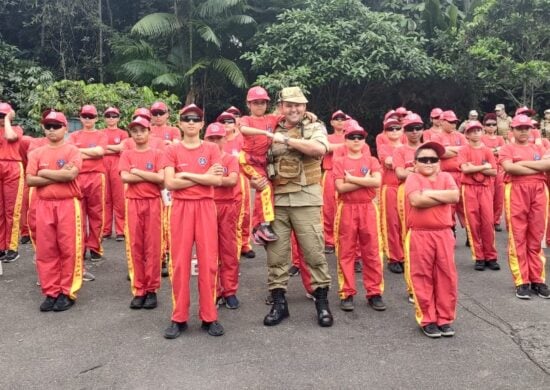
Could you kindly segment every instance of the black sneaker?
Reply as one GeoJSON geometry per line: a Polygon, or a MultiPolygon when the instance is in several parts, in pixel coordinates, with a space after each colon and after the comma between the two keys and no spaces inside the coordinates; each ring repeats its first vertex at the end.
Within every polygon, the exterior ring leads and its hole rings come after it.
{"type": "Polygon", "coordinates": [[[116,238],[115,240],[119,242],[121,242],[125,240],[125,236],[122,234],[118,234],[117,233],[116,238]]]}
{"type": "Polygon", "coordinates": [[[529,288],[529,284],[523,284],[516,287],[516,297],[520,299],[527,299],[525,300],[531,299],[531,294],[529,288]]]}
{"type": "Polygon", "coordinates": [[[30,236],[21,236],[20,240],[20,244],[24,245],[30,243],[31,241],[30,236]]]}
{"type": "Polygon", "coordinates": [[[112,233],[107,233],[109,234],[105,234],[102,236],[102,240],[104,240],[111,239],[112,237],[112,233]]]}
{"type": "Polygon", "coordinates": [[[0,253],[0,261],[3,261],[6,255],[6,251],[5,250],[1,250],[0,253]]]}
{"type": "Polygon", "coordinates": [[[167,261],[162,261],[161,268],[161,276],[163,277],[167,277],[169,276],[169,272],[168,268],[167,261]]]}
{"type": "Polygon", "coordinates": [[[491,270],[495,271],[500,270],[500,266],[495,258],[490,260],[486,260],[485,262],[485,266],[491,270]]]}
{"type": "Polygon", "coordinates": [[[245,257],[246,258],[251,259],[256,257],[255,251],[251,249],[251,250],[241,252],[241,256],[245,257]]]}
{"type": "Polygon", "coordinates": [[[5,263],[10,263],[16,261],[20,256],[18,252],[17,251],[9,250],[6,253],[6,254],[2,261],[5,263]]]}
{"type": "Polygon", "coordinates": [[[48,312],[53,310],[56,300],[56,298],[48,296],[47,296],[43,302],[40,306],[40,311],[43,312],[48,312]]]}
{"type": "Polygon", "coordinates": [[[172,321],[171,325],[167,328],[165,329],[164,336],[167,339],[174,339],[180,336],[182,332],[184,332],[187,328],[187,322],[178,322],[172,321]]]}
{"type": "Polygon", "coordinates": [[[146,297],[144,296],[135,296],[132,300],[130,304],[130,308],[133,309],[142,309],[144,305],[146,297]]]}
{"type": "Polygon", "coordinates": [[[238,309],[240,305],[240,303],[236,296],[234,295],[230,295],[232,296],[225,297],[225,304],[226,308],[231,309],[238,309]]]}
{"type": "Polygon", "coordinates": [[[414,296],[413,294],[409,294],[408,297],[408,302],[412,304],[416,303],[415,302],[414,300],[414,296]]]}
{"type": "Polygon", "coordinates": [[[74,305],[74,300],[70,299],[67,295],[63,294],[60,294],[57,298],[53,307],[53,311],[60,312],[58,311],[63,311],[67,310],[74,305]]]}
{"type": "Polygon", "coordinates": [[[421,328],[424,334],[429,337],[432,338],[440,338],[442,335],[440,330],[435,323],[431,323],[421,328]]]}
{"type": "Polygon", "coordinates": [[[289,268],[288,272],[290,277],[292,277],[298,275],[300,273],[300,269],[294,265],[293,265],[289,268]]]}
{"type": "Polygon", "coordinates": [[[144,309],[152,309],[156,308],[158,304],[157,299],[157,294],[154,292],[148,292],[145,299],[143,306],[144,309]]]}
{"type": "Polygon", "coordinates": [[[207,331],[209,335],[214,336],[221,336],[224,334],[224,330],[223,326],[217,321],[209,322],[202,321],[201,329],[207,331]]]}
{"type": "Polygon", "coordinates": [[[403,268],[401,267],[401,263],[397,262],[390,262],[388,265],[388,270],[389,268],[390,272],[398,274],[403,273],[403,268]]]}
{"type": "Polygon", "coordinates": [[[550,290],[549,290],[547,285],[543,283],[532,283],[531,286],[531,290],[536,293],[539,297],[546,299],[550,299],[550,290]]]}
{"type": "Polygon", "coordinates": [[[335,247],[332,245],[325,245],[324,252],[326,254],[333,254],[335,251],[335,247]]]}
{"type": "Polygon", "coordinates": [[[379,311],[384,311],[386,310],[386,306],[383,301],[381,296],[379,295],[375,295],[373,296],[368,298],[368,303],[374,310],[379,311]]]}
{"type": "Polygon", "coordinates": [[[496,224],[495,223],[494,228],[496,232],[501,232],[502,230],[502,228],[500,224],[496,224]]]}
{"type": "Polygon", "coordinates": [[[102,260],[102,255],[99,253],[93,250],[90,250],[90,260],[93,262],[102,260]]]}
{"type": "Polygon", "coordinates": [[[363,267],[362,263],[362,259],[361,258],[357,258],[355,261],[354,266],[354,272],[357,273],[362,273],[363,267]]]}
{"type": "Polygon", "coordinates": [[[485,260],[476,260],[475,263],[474,269],[477,271],[484,271],[486,264],[485,260]]]}
{"type": "Polygon", "coordinates": [[[468,237],[467,237],[465,242],[465,246],[468,247],[470,247],[470,242],[468,237]]]}
{"type": "Polygon", "coordinates": [[[453,327],[449,324],[445,324],[438,327],[443,337],[451,337],[455,335],[455,331],[453,327]]]}
{"type": "Polygon", "coordinates": [[[353,311],[354,309],[353,296],[351,295],[346,298],[341,300],[340,302],[340,306],[341,310],[346,311],[353,311]]]}

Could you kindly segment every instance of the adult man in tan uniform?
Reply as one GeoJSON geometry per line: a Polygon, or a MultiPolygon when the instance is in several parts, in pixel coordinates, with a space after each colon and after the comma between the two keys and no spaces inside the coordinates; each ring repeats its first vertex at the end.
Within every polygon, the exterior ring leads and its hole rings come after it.
{"type": "Polygon", "coordinates": [[[268,286],[274,302],[269,313],[264,319],[264,324],[268,326],[276,325],[289,315],[288,306],[285,295],[289,278],[290,236],[292,229],[296,234],[297,240],[304,255],[308,270],[311,275],[311,285],[315,299],[318,323],[324,327],[332,326],[333,318],[329,308],[327,296],[331,279],[328,270],[328,266],[324,253],[323,227],[321,221],[322,192],[320,184],[321,174],[321,159],[328,149],[326,130],[320,122],[311,122],[305,117],[307,100],[299,87],[288,87],[280,91],[279,111],[284,117],[274,130],[271,150],[273,157],[274,176],[273,180],[275,216],[272,227],[279,237],[277,241],[267,243],[268,286]]]}
{"type": "Polygon", "coordinates": [[[503,137],[506,142],[508,139],[507,135],[511,128],[510,126],[511,122],[511,118],[506,113],[504,104],[497,104],[495,107],[495,112],[497,116],[497,134],[503,137]]]}

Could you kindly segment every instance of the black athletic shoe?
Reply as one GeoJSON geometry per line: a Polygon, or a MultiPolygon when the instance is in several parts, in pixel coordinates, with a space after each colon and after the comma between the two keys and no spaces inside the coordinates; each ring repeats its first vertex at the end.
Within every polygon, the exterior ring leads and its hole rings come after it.
{"type": "Polygon", "coordinates": [[[226,308],[231,309],[238,309],[240,305],[240,303],[236,296],[234,295],[229,296],[225,297],[225,304],[226,308]]]}
{"type": "Polygon", "coordinates": [[[246,258],[251,259],[256,257],[255,251],[251,249],[251,250],[241,252],[241,256],[245,257],[246,258]]]}
{"type": "Polygon", "coordinates": [[[550,290],[549,290],[547,285],[543,283],[532,283],[531,286],[531,290],[535,293],[540,297],[546,299],[550,299],[550,290]]]}
{"type": "Polygon", "coordinates": [[[102,255],[99,253],[93,250],[90,250],[90,259],[92,262],[97,261],[103,260],[102,259],[102,255]]]}
{"type": "Polygon", "coordinates": [[[178,322],[172,321],[171,325],[167,328],[165,329],[164,336],[167,339],[174,339],[180,336],[182,332],[184,332],[187,328],[188,327],[187,322],[178,322]]]}
{"type": "Polygon", "coordinates": [[[9,250],[6,253],[6,254],[2,261],[5,263],[10,263],[16,261],[20,256],[18,252],[17,251],[9,250]]]}
{"type": "Polygon", "coordinates": [[[496,259],[492,260],[486,260],[485,262],[485,266],[491,270],[495,271],[500,270],[500,266],[497,261],[496,259]]]}
{"type": "Polygon", "coordinates": [[[116,241],[121,242],[125,240],[125,236],[122,234],[117,234],[116,237],[116,241]]]}
{"type": "Polygon", "coordinates": [[[332,245],[325,245],[324,252],[326,254],[331,254],[335,253],[335,247],[332,245]]]}
{"type": "Polygon", "coordinates": [[[526,300],[531,299],[531,295],[529,287],[529,284],[523,284],[516,287],[516,297],[520,299],[524,299],[526,300]]]}
{"type": "Polygon", "coordinates": [[[432,338],[440,338],[442,335],[440,330],[435,323],[431,323],[421,328],[424,334],[429,337],[432,338]]]}
{"type": "Polygon", "coordinates": [[[486,264],[485,260],[476,260],[475,263],[474,269],[477,271],[484,271],[486,264]]]}
{"type": "Polygon", "coordinates": [[[6,255],[6,251],[5,250],[1,250],[0,253],[0,261],[3,261],[6,255]]]}
{"type": "Polygon", "coordinates": [[[351,295],[346,298],[341,300],[340,302],[340,306],[341,310],[346,311],[353,311],[354,309],[354,307],[353,296],[351,295]]]}
{"type": "Polygon", "coordinates": [[[74,300],[70,299],[67,295],[63,294],[60,294],[57,298],[53,307],[53,311],[60,312],[58,311],[63,311],[67,310],[74,305],[74,300]]]}
{"type": "Polygon", "coordinates": [[[167,261],[163,261],[161,267],[161,276],[163,277],[167,277],[169,276],[169,272],[168,268],[167,261]]]}
{"type": "Polygon", "coordinates": [[[201,329],[207,331],[209,335],[214,336],[221,336],[224,334],[224,330],[223,326],[217,321],[209,322],[202,321],[201,329]]]}
{"type": "Polygon", "coordinates": [[[445,324],[438,327],[443,337],[451,337],[455,335],[455,331],[451,324],[445,324]]]}
{"type": "Polygon", "coordinates": [[[379,311],[384,311],[386,310],[386,306],[383,301],[381,296],[379,295],[375,295],[373,296],[368,298],[368,303],[374,310],[379,311]]]}
{"type": "Polygon", "coordinates": [[[470,247],[470,242],[468,237],[467,237],[465,242],[465,246],[468,247],[470,247]]]}
{"type": "Polygon", "coordinates": [[[21,236],[20,240],[20,244],[24,245],[30,243],[31,241],[30,236],[21,236]]]}
{"type": "Polygon", "coordinates": [[[135,296],[132,300],[130,304],[130,308],[133,309],[142,309],[144,305],[146,296],[135,296]]]}
{"type": "Polygon", "coordinates": [[[40,306],[40,311],[44,312],[48,312],[53,310],[56,300],[56,298],[48,296],[47,296],[43,302],[40,306]]]}
{"type": "Polygon", "coordinates": [[[495,223],[494,228],[496,232],[501,232],[503,230],[500,224],[496,224],[495,223]]]}
{"type": "Polygon", "coordinates": [[[362,263],[362,259],[361,258],[357,258],[355,261],[354,266],[354,272],[357,273],[362,273],[363,267],[362,263]]]}
{"type": "Polygon", "coordinates": [[[389,268],[390,272],[398,274],[403,273],[403,269],[401,263],[397,262],[390,262],[388,265],[388,270],[389,268]]]}
{"type": "Polygon", "coordinates": [[[292,277],[298,275],[300,273],[300,269],[294,265],[293,265],[289,268],[288,272],[290,277],[292,277]]]}
{"type": "Polygon", "coordinates": [[[157,294],[154,292],[148,292],[145,299],[143,307],[145,309],[152,309],[156,308],[158,304],[157,299],[157,294]]]}

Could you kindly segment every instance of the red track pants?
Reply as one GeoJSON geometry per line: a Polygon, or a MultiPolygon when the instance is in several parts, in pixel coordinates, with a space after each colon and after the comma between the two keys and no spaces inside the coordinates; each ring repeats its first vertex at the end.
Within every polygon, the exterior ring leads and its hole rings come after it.
{"type": "Polygon", "coordinates": [[[238,225],[237,228],[239,232],[241,244],[240,251],[248,252],[248,251],[252,250],[250,243],[251,221],[251,201],[250,196],[251,192],[249,180],[244,173],[239,173],[240,199],[240,205],[238,225]]]}
{"type": "Polygon", "coordinates": [[[83,224],[87,231],[84,250],[89,249],[103,255],[103,248],[101,244],[101,236],[103,231],[104,219],[105,189],[105,174],[97,172],[91,172],[87,173],[79,173],[77,180],[82,192],[82,217],[83,224]]]}
{"type": "Polygon", "coordinates": [[[530,183],[506,183],[505,188],[505,207],[506,219],[509,233],[508,242],[508,251],[509,263],[515,286],[531,283],[545,283],[545,266],[546,260],[540,245],[544,236],[548,212],[548,191],[545,181],[530,183]]]}
{"type": "Polygon", "coordinates": [[[102,235],[111,235],[113,224],[113,216],[114,214],[115,232],[118,235],[123,234],[124,228],[124,218],[125,214],[124,203],[124,185],[120,177],[118,167],[120,157],[117,155],[108,155],[103,158],[103,160],[106,171],[105,177],[106,181],[105,204],[105,220],[102,235]]]}
{"type": "Polygon", "coordinates": [[[504,203],[504,171],[499,170],[496,177],[492,178],[492,185],[494,190],[493,205],[494,220],[494,224],[500,224],[503,211],[504,203]]]}
{"type": "Polygon", "coordinates": [[[239,210],[241,205],[240,200],[234,201],[216,202],[218,230],[219,275],[219,282],[217,296],[227,297],[232,295],[236,295],[239,282],[239,268],[240,246],[237,227],[239,210]]]}
{"type": "Polygon", "coordinates": [[[465,225],[470,245],[473,261],[480,260],[493,260],[497,259],[497,251],[495,245],[495,233],[493,224],[490,222],[494,220],[493,207],[493,189],[489,186],[471,185],[463,184],[461,190],[461,197],[465,214],[465,225]]]}
{"type": "Polygon", "coordinates": [[[160,288],[161,272],[161,263],[164,252],[162,214],[163,210],[162,199],[158,198],[132,199],[126,199],[125,238],[126,252],[133,296],[143,296],[150,292],[155,292],[160,288]]]}
{"type": "Polygon", "coordinates": [[[36,199],[36,266],[43,295],[56,297],[61,293],[67,295],[72,299],[76,299],[76,293],[82,285],[83,235],[81,208],[79,200],[75,198],[51,200],[36,199]]]}
{"type": "Polygon", "coordinates": [[[367,297],[383,294],[384,289],[382,244],[379,232],[380,221],[379,212],[374,202],[354,203],[345,203],[339,200],[336,217],[335,228],[337,264],[340,299],[344,299],[351,295],[356,295],[354,264],[356,257],[356,249],[358,244],[363,262],[363,282],[367,297]]]}
{"type": "Polygon", "coordinates": [[[456,316],[457,290],[457,276],[454,255],[455,238],[450,227],[439,230],[409,230],[405,242],[405,256],[409,265],[406,272],[412,288],[415,302],[416,320],[421,327],[431,323],[435,323],[439,326],[452,323],[456,316]]]}
{"type": "Polygon", "coordinates": [[[21,215],[21,210],[23,201],[24,183],[25,180],[22,162],[9,160],[0,160],[0,250],[10,250],[17,251],[19,242],[19,226],[21,215]]]}
{"type": "Polygon", "coordinates": [[[170,239],[171,245],[170,250],[171,254],[170,271],[172,286],[173,307],[172,320],[178,322],[186,322],[189,317],[190,291],[190,267],[193,243],[195,244],[198,263],[199,316],[202,321],[211,322],[217,320],[216,297],[216,287],[218,252],[218,241],[216,207],[213,199],[191,200],[174,199],[169,214],[170,239]]]}
{"type": "Polygon", "coordinates": [[[384,248],[384,252],[389,262],[403,262],[404,257],[400,222],[399,218],[397,197],[398,195],[398,186],[392,186],[384,185],[381,187],[380,198],[381,224],[381,230],[384,248]]]}
{"type": "Polygon", "coordinates": [[[335,246],[334,231],[334,224],[336,209],[337,194],[335,188],[333,170],[328,170],[324,172],[322,179],[323,201],[322,211],[323,213],[323,221],[325,245],[335,246]]]}
{"type": "Polygon", "coordinates": [[[29,196],[29,188],[24,180],[24,185],[22,205],[20,216],[20,236],[30,236],[28,221],[29,196]]]}

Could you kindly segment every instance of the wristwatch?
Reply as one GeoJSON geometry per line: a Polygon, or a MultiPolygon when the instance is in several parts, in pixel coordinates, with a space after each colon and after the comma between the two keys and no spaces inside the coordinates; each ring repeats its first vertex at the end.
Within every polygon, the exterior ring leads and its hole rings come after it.
{"type": "Polygon", "coordinates": [[[288,143],[290,138],[288,136],[284,136],[284,143],[287,147],[288,145],[288,143]]]}

